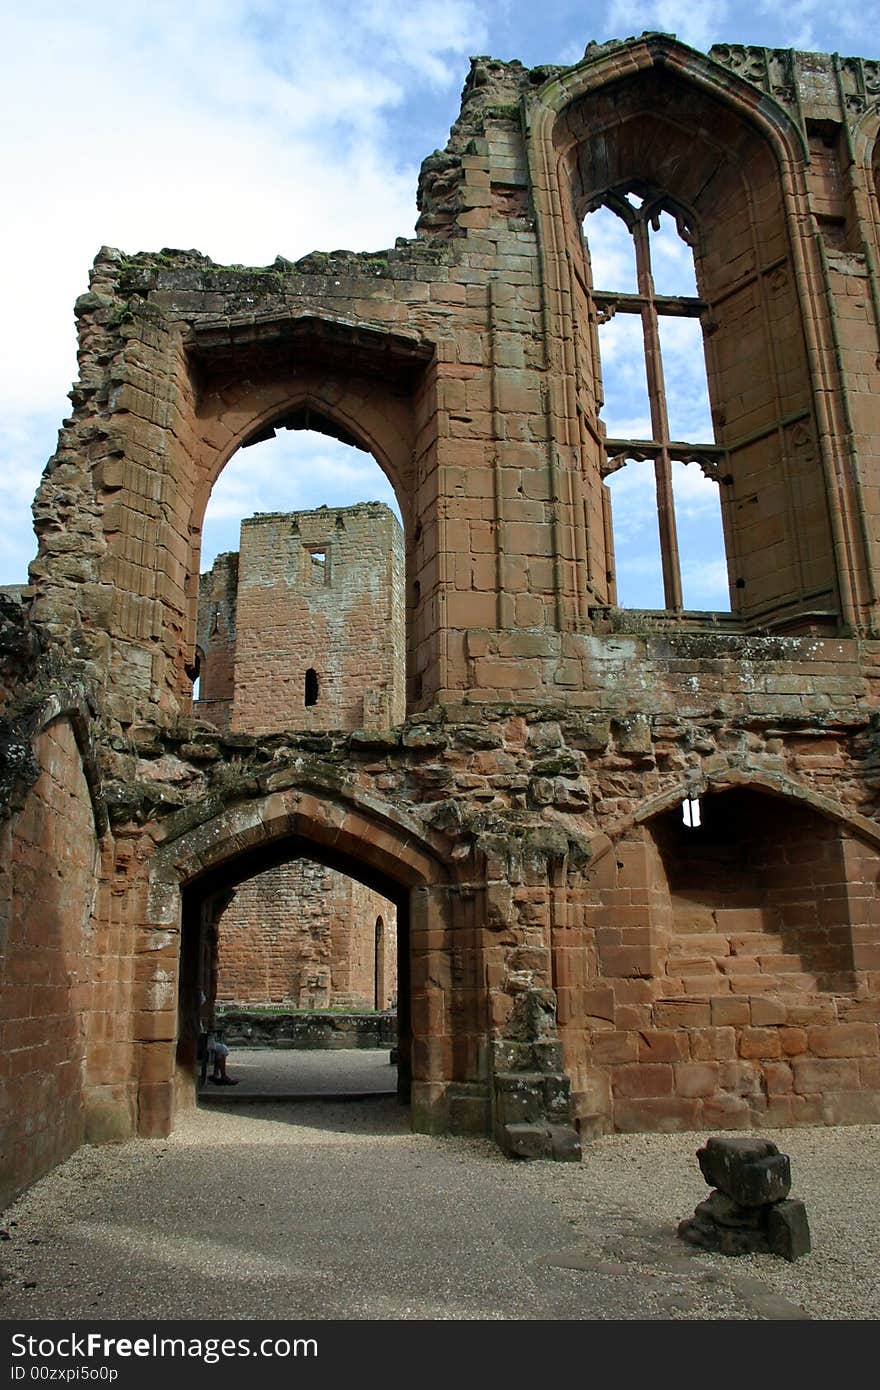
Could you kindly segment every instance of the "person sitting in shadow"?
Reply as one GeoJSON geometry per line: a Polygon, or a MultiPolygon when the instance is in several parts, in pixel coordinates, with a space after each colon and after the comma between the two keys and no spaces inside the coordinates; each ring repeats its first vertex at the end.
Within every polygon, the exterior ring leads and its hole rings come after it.
{"type": "Polygon", "coordinates": [[[230,1086],[238,1084],[238,1080],[227,1076],[227,1060],[229,1053],[229,1048],[219,1037],[215,1035],[211,1048],[213,1059],[213,1072],[209,1079],[213,1084],[230,1086]]]}

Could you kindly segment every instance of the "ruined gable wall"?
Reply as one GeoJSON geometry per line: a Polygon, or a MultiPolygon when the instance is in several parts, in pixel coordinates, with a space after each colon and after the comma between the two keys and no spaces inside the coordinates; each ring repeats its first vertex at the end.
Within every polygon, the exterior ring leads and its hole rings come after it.
{"type": "Polygon", "coordinates": [[[219,919],[217,1000],[230,1003],[286,1003],[296,1008],[351,1007],[375,1008],[375,922],[381,915],[391,942],[385,974],[385,992],[378,1006],[385,1009],[396,992],[395,907],[388,900],[345,875],[308,860],[298,859],[268,870],[240,885],[219,919]]]}
{"type": "Polygon", "coordinates": [[[353,413],[365,424],[393,334],[415,354],[393,395],[410,411],[415,432],[408,464],[393,462],[407,526],[412,708],[474,689],[484,698],[535,698],[556,685],[579,692],[581,676],[561,649],[559,634],[591,628],[613,592],[600,461],[593,313],[583,267],[575,265],[571,215],[559,219],[545,198],[547,107],[561,93],[560,139],[580,139],[563,99],[595,74],[609,85],[642,64],[661,101],[668,72],[683,110],[704,113],[687,65],[711,81],[734,161],[738,131],[762,157],[757,220],[741,230],[742,274],[724,287],[707,342],[735,345],[715,373],[721,394],[732,404],[776,383],[739,431],[719,400],[721,438],[741,458],[730,512],[742,532],[731,554],[733,588],[756,621],[790,622],[799,613],[826,632],[841,618],[871,628],[876,510],[873,487],[878,406],[865,369],[876,346],[877,272],[865,246],[876,244],[876,211],[859,164],[847,155],[854,128],[868,110],[875,68],[858,60],[734,49],[714,49],[712,64],[660,35],[589,48],[583,68],[526,70],[518,64],[476,60],[447,149],[426,160],[421,180],[419,237],[375,256],[312,256],[253,272],[221,267],[188,252],[136,257],[101,254],[92,291],[78,305],[83,331],[83,374],[73,419],[39,496],[44,550],[34,569],[40,617],[67,634],[83,630],[78,647],[110,665],[110,704],[124,723],[156,706],[170,714],[187,707],[183,662],[191,658],[195,609],[191,552],[214,463],[285,404],[277,385],[287,360],[299,380],[341,370],[326,328],[298,351],[293,337],[312,314],[350,334],[348,374],[365,371],[353,413]],[[512,662],[482,659],[482,632],[503,649],[513,627],[539,633],[555,658],[551,674],[537,666],[528,641],[516,642],[512,662]],[[75,520],[83,535],[79,572],[54,536],[72,488],[88,494],[75,520]],[[836,125],[834,160],[803,163],[798,132],[819,145],[829,124],[836,125]],[[764,520],[760,553],[751,552],[748,520],[757,504],[764,520]],[[760,125],[765,94],[778,104],[775,123],[760,125]],[[243,377],[252,385],[248,401],[228,396],[243,377]],[[769,458],[778,445],[785,457],[768,484],[769,458]],[[747,326],[753,357],[736,352],[747,326]],[[783,341],[791,346],[782,363],[771,351],[783,341]],[[822,225],[818,242],[808,220],[812,210],[822,225]],[[570,274],[560,281],[563,245],[570,274]],[[794,535],[811,538],[793,553],[794,535]]]}

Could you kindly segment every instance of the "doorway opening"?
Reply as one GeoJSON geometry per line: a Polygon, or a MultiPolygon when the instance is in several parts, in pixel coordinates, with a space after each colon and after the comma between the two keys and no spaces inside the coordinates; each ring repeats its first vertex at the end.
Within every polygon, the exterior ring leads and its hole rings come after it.
{"type": "Polygon", "coordinates": [[[293,837],[241,854],[184,888],[180,977],[178,1067],[191,1072],[198,1103],[295,1101],[300,1099],[355,1100],[394,1094],[406,1105],[410,1096],[409,924],[408,889],[368,866],[293,837]],[[217,1040],[228,1048],[225,1068],[219,1064],[215,1049],[217,1040]]]}

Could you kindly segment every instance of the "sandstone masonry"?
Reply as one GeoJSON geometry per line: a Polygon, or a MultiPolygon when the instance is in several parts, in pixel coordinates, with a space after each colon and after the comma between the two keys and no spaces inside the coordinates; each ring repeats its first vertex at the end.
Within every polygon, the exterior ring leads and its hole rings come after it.
{"type": "Polygon", "coordinates": [[[22,604],[0,601],[3,784],[8,793],[0,900],[5,1195],[21,1187],[80,1141],[167,1133],[193,1094],[192,1000],[202,944],[225,894],[280,862],[303,857],[356,878],[394,904],[398,915],[401,1084],[418,1129],[493,1131],[508,1152],[572,1157],[580,1138],[605,1129],[712,1129],[880,1119],[880,849],[878,749],[880,66],[857,58],[724,46],[702,55],[661,34],[596,46],[568,69],[474,59],[448,144],[422,165],[417,235],[377,254],[320,253],[258,269],[219,266],[192,252],[98,253],[89,292],[79,299],[80,380],[34,505],[40,548],[22,604]],[[405,709],[373,719],[366,711],[267,728],[263,693],[237,724],[228,662],[242,649],[241,580],[221,566],[210,582],[219,607],[236,596],[235,642],[212,663],[234,705],[229,723],[208,723],[192,706],[202,516],[213,484],[233,452],[274,430],[309,426],[369,448],[395,487],[403,519],[405,709]],[[610,314],[691,316],[702,325],[715,440],[671,439],[658,348],[646,329],[652,438],[608,438],[597,327],[610,314]],[[608,474],[639,458],[655,467],[666,607],[650,614],[618,607],[608,474]],[[670,469],[699,467],[719,487],[731,601],[727,615],[683,611],[670,469]],[[583,219],[602,206],[624,219],[642,260],[637,294],[594,284],[583,219]],[[648,272],[652,217],[668,213],[693,251],[697,296],[657,295],[648,272]],[[76,1063],[58,1072],[57,1038],[76,1063]]]}
{"type": "Polygon", "coordinates": [[[219,919],[217,936],[216,1001],[229,1004],[284,1003],[303,1009],[341,1008],[386,1010],[396,999],[396,909],[391,902],[349,877],[308,860],[296,860],[268,869],[241,884],[219,919]]]}
{"type": "Polygon", "coordinates": [[[241,552],[221,555],[200,581],[196,629],[202,681],[194,713],[221,728],[250,733],[274,732],[282,728],[382,728],[400,722],[405,715],[404,652],[403,540],[398,522],[384,503],[366,503],[357,506],[287,514],[260,514],[241,523],[241,552]]]}
{"type": "MultiPolygon", "coordinates": [[[[225,731],[260,733],[317,727],[386,728],[404,717],[404,644],[403,545],[399,524],[383,503],[287,514],[260,514],[243,522],[241,552],[222,554],[200,579],[196,632],[201,691],[193,713],[225,731]]],[[[297,859],[262,872],[239,886],[216,922],[217,952],[211,963],[211,998],[230,1003],[286,1002],[301,1008],[347,1007],[385,1010],[396,997],[396,906],[353,878],[307,860],[297,859]]]]}

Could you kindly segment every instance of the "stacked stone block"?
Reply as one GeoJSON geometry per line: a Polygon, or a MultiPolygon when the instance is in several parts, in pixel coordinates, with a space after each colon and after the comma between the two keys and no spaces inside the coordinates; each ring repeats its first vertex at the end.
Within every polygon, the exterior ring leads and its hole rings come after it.
{"type": "Polygon", "coordinates": [[[697,1154],[701,1171],[712,1190],[709,1198],[697,1205],[694,1217],[681,1222],[677,1232],[682,1239],[695,1246],[733,1256],[751,1253],[772,1253],[791,1261],[810,1252],[811,1240],[804,1203],[798,1199],[789,1199],[791,1184],[790,1161],[773,1143],[757,1138],[723,1138],[713,1137],[697,1154]]]}

